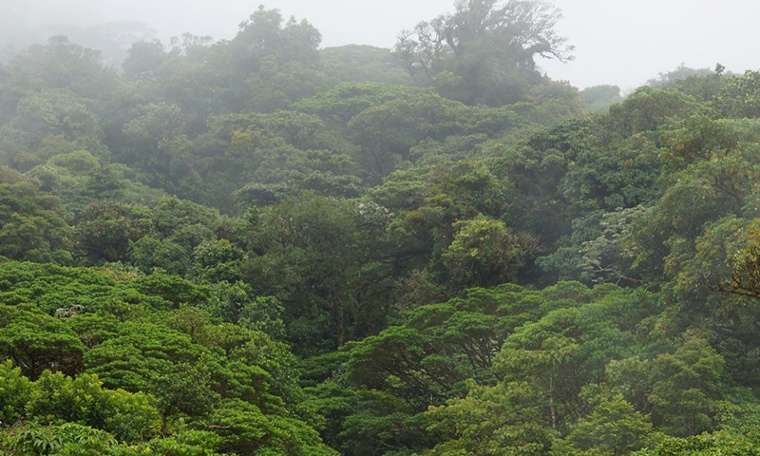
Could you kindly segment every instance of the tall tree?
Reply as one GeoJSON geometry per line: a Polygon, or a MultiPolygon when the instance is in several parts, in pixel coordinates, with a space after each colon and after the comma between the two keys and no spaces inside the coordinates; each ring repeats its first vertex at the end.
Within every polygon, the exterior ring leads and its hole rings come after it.
{"type": "Polygon", "coordinates": [[[567,61],[573,48],[567,44],[567,39],[558,35],[554,28],[561,15],[556,7],[544,0],[457,0],[454,13],[440,16],[432,20],[419,23],[413,31],[403,32],[395,48],[396,53],[410,73],[418,79],[432,82],[442,95],[466,102],[497,105],[521,100],[529,87],[542,79],[534,59],[539,56],[567,61]]]}

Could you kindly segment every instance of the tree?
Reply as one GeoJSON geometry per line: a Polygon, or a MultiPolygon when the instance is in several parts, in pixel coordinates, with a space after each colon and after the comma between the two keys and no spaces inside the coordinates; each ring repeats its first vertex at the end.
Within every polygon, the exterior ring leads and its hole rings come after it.
{"type": "Polygon", "coordinates": [[[25,409],[26,403],[30,400],[32,392],[32,385],[28,378],[21,374],[21,369],[13,366],[13,362],[9,360],[0,364],[0,406],[0,420],[4,423],[12,424],[22,419],[25,415],[25,409]]]}
{"type": "Polygon", "coordinates": [[[283,26],[283,18],[278,9],[266,10],[264,6],[260,6],[245,22],[241,23],[239,32],[231,42],[234,51],[231,55],[238,71],[242,74],[248,74],[259,71],[268,63],[277,63],[291,60],[309,63],[315,62],[318,58],[317,49],[321,40],[321,34],[311,24],[304,20],[298,22],[292,17],[283,26]],[[266,60],[272,56],[277,57],[274,62],[266,60]]]}
{"type": "Polygon", "coordinates": [[[44,456],[51,455],[90,456],[113,455],[112,449],[117,443],[113,436],[106,432],[92,427],[74,423],[65,423],[58,425],[41,425],[34,423],[28,423],[3,433],[0,437],[0,449],[4,454],[44,456]]]}
{"type": "Polygon", "coordinates": [[[514,455],[539,456],[547,454],[551,444],[551,439],[555,432],[547,421],[546,402],[542,392],[533,384],[526,382],[502,382],[495,386],[473,386],[466,397],[449,400],[445,406],[431,407],[428,414],[434,423],[433,429],[441,431],[444,435],[442,441],[433,449],[422,454],[428,456],[443,456],[472,455],[481,456],[514,455]]]}
{"type": "Polygon", "coordinates": [[[474,219],[455,222],[454,227],[457,231],[453,240],[442,255],[442,261],[447,270],[449,280],[459,288],[470,286],[493,286],[506,282],[515,281],[518,273],[527,260],[536,253],[538,241],[531,236],[512,233],[503,222],[481,216],[474,219]]]}
{"type": "Polygon", "coordinates": [[[716,96],[715,103],[715,108],[721,116],[731,118],[756,118],[760,117],[760,99],[757,97],[760,92],[760,72],[757,71],[747,70],[744,75],[728,77],[725,85],[716,96]]]}
{"type": "Polygon", "coordinates": [[[152,227],[149,210],[144,206],[107,201],[109,202],[96,202],[89,205],[82,211],[75,229],[77,245],[86,263],[93,263],[123,261],[127,259],[127,251],[131,243],[148,234],[152,227]]]}
{"type": "Polygon", "coordinates": [[[670,434],[683,437],[699,434],[708,430],[713,426],[713,420],[720,406],[718,399],[721,394],[721,380],[725,362],[704,340],[690,339],[673,354],[662,354],[651,363],[653,384],[649,399],[652,405],[652,421],[670,434]]]}
{"type": "Polygon", "coordinates": [[[90,26],[85,29],[74,32],[69,35],[74,37],[74,41],[88,47],[92,47],[102,53],[103,64],[110,67],[119,67],[127,56],[128,49],[135,43],[143,43],[154,38],[157,32],[144,23],[131,21],[116,21],[90,26]]]}
{"type": "Polygon", "coordinates": [[[236,245],[225,239],[219,240],[206,240],[197,245],[193,251],[193,261],[192,266],[189,272],[189,276],[196,280],[210,282],[223,282],[234,283],[240,279],[240,265],[244,256],[244,252],[236,245]]]}
{"type": "Polygon", "coordinates": [[[323,77],[317,70],[319,58],[317,49],[321,40],[321,33],[305,20],[298,22],[292,16],[286,23],[278,10],[267,10],[261,5],[248,19],[242,23],[238,33],[223,49],[224,63],[231,71],[231,80],[243,81],[239,94],[246,107],[259,112],[270,112],[284,107],[293,102],[317,92],[324,86],[323,77]]]}
{"type": "Polygon", "coordinates": [[[156,40],[147,40],[133,43],[129,49],[125,58],[122,63],[122,68],[126,77],[133,80],[147,79],[155,75],[157,70],[169,57],[160,41],[156,40]]]}
{"type": "Polygon", "coordinates": [[[609,397],[592,398],[595,403],[591,414],[579,420],[571,426],[571,430],[567,437],[555,443],[552,449],[552,455],[573,455],[582,454],[590,456],[600,454],[616,456],[626,454],[646,446],[651,438],[652,426],[647,416],[636,411],[632,405],[623,398],[620,393],[609,397]]]}
{"type": "Polygon", "coordinates": [[[123,134],[129,142],[133,153],[126,159],[134,166],[142,170],[149,176],[151,185],[172,189],[183,176],[175,172],[182,161],[183,147],[187,142],[184,135],[187,131],[189,122],[178,105],[163,103],[149,103],[136,107],[131,114],[130,119],[123,125],[123,134]]]}
{"type": "Polygon", "coordinates": [[[108,151],[100,142],[102,135],[100,120],[84,100],[68,89],[46,89],[26,93],[18,102],[16,109],[16,117],[0,133],[0,140],[6,160],[24,170],[45,162],[53,154],[84,149],[90,150],[97,155],[108,156],[108,151]]]}
{"type": "MultiPolygon", "coordinates": [[[[743,304],[737,306],[720,297],[724,302],[718,303],[714,294],[709,293],[711,288],[741,291],[740,283],[731,284],[731,265],[741,258],[743,245],[740,232],[757,213],[757,179],[760,174],[756,143],[760,129],[757,119],[711,119],[705,116],[696,115],[679,122],[673,122],[670,129],[661,134],[663,146],[659,155],[665,172],[659,183],[664,186],[662,195],[653,207],[647,211],[633,237],[638,251],[636,262],[641,271],[647,272],[644,278],[661,277],[663,272],[671,278],[671,286],[688,304],[681,307],[682,322],[695,322],[697,318],[710,315],[712,325],[723,319],[717,326],[734,327],[731,333],[748,335],[755,330],[741,329],[737,326],[754,320],[745,311],[753,308],[743,304]]],[[[743,280],[741,270],[733,272],[739,283],[743,280]]]]}
{"type": "Polygon", "coordinates": [[[60,320],[43,313],[34,307],[29,305],[10,306],[0,305],[0,358],[12,360],[25,376],[35,380],[46,370],[61,371],[71,375],[82,371],[82,358],[85,347],[76,335],[60,320]]]}
{"type": "Polygon", "coordinates": [[[680,91],[670,88],[648,87],[644,86],[639,88],[622,102],[611,106],[606,121],[606,128],[614,130],[626,136],[641,132],[653,132],[664,123],[667,118],[685,118],[697,111],[697,104],[694,98],[680,91]]]}
{"type": "Polygon", "coordinates": [[[44,262],[71,263],[71,231],[65,219],[65,210],[62,203],[57,197],[38,191],[28,182],[5,183],[0,178],[0,256],[21,260],[44,262]]]}
{"type": "Polygon", "coordinates": [[[389,327],[376,336],[371,336],[350,345],[348,361],[346,365],[346,378],[355,385],[393,393],[419,411],[431,404],[439,404],[456,393],[459,384],[469,377],[488,382],[492,360],[510,328],[528,320],[529,310],[508,301],[527,292],[514,285],[503,285],[493,289],[469,289],[466,298],[456,298],[444,303],[421,306],[411,311],[404,325],[389,327]]]}
{"type": "Polygon", "coordinates": [[[82,373],[75,378],[68,377],[59,372],[55,373],[45,371],[33,385],[32,394],[26,406],[28,416],[38,417],[40,422],[51,422],[62,421],[80,424],[107,431],[120,440],[136,440],[151,437],[157,433],[159,424],[159,413],[152,404],[154,398],[140,392],[132,394],[122,390],[106,390],[96,376],[82,373]]]}
{"type": "Polygon", "coordinates": [[[523,99],[527,89],[541,79],[534,60],[536,56],[554,58],[564,61],[570,60],[572,47],[567,45],[567,39],[558,35],[554,29],[561,15],[556,7],[544,0],[509,0],[502,2],[495,0],[458,0],[455,4],[455,12],[418,24],[413,31],[403,32],[394,50],[408,71],[418,79],[434,83],[442,95],[469,103],[481,103],[491,105],[510,103],[523,99]]]}
{"type": "Polygon", "coordinates": [[[743,246],[735,252],[734,256],[728,260],[732,270],[729,279],[718,284],[718,288],[723,291],[727,291],[756,298],[760,298],[760,219],[756,219],[754,223],[750,226],[745,228],[743,233],[745,242],[743,246]]]}
{"type": "Polygon", "coordinates": [[[643,292],[632,292],[609,285],[598,286],[590,290],[571,282],[546,289],[542,294],[548,297],[556,293],[565,294],[565,300],[554,297],[556,304],[541,304],[545,308],[556,307],[541,318],[516,329],[505,341],[500,353],[493,359],[497,374],[502,374],[506,381],[528,381],[542,390],[546,397],[552,426],[560,428],[582,416],[588,407],[581,394],[585,385],[601,382],[605,375],[605,365],[631,351],[644,351],[635,334],[637,324],[652,314],[656,304],[654,296],[643,292]],[[587,300],[594,301],[580,306],[576,305],[587,300]]]}
{"type": "Polygon", "coordinates": [[[665,73],[659,73],[658,76],[647,81],[647,84],[656,87],[662,87],[675,85],[677,82],[694,77],[702,77],[721,74],[717,71],[722,67],[719,63],[715,71],[708,68],[701,68],[697,69],[688,67],[681,63],[675,70],[665,73]]]}
{"type": "Polygon", "coordinates": [[[395,169],[401,162],[410,158],[410,149],[416,144],[427,139],[441,141],[450,135],[462,132],[465,128],[465,120],[472,116],[472,110],[461,104],[444,98],[434,93],[422,91],[371,106],[353,117],[347,125],[360,148],[356,161],[363,167],[363,171],[368,174],[368,180],[375,183],[395,169]]]}
{"type": "Polygon", "coordinates": [[[738,456],[757,454],[757,442],[741,434],[734,434],[730,432],[720,431],[712,434],[707,433],[687,438],[681,438],[671,437],[664,440],[652,449],[644,450],[634,453],[635,456],[711,456],[715,455],[738,456]]]}
{"type": "Polygon", "coordinates": [[[618,361],[610,362],[607,368],[608,383],[623,392],[624,397],[640,411],[646,413],[651,413],[651,419],[654,426],[670,435],[685,437],[696,435],[710,430],[714,427],[718,413],[727,404],[720,400],[724,386],[722,381],[725,364],[724,359],[704,340],[694,337],[684,342],[674,353],[664,353],[651,360],[640,360],[638,356],[618,361]]]}
{"type": "Polygon", "coordinates": [[[101,99],[119,85],[116,70],[109,68],[104,68],[101,63],[101,53],[95,50],[84,48],[70,41],[66,36],[51,36],[46,45],[34,45],[13,58],[8,65],[9,78],[13,88],[13,95],[17,96],[27,90],[38,90],[44,88],[65,88],[84,98],[101,99]]]}
{"type": "Polygon", "coordinates": [[[320,55],[324,68],[325,73],[329,76],[342,82],[378,82],[404,85],[411,84],[413,81],[409,75],[400,68],[399,63],[391,50],[365,45],[345,45],[345,46],[325,48],[320,51],[320,55]]]}
{"type": "Polygon", "coordinates": [[[210,420],[214,428],[219,429],[218,433],[224,438],[220,448],[225,452],[237,454],[243,456],[266,455],[276,455],[299,456],[303,455],[326,456],[337,456],[336,452],[325,446],[315,430],[302,421],[289,417],[264,414],[258,406],[239,400],[227,400],[217,409],[210,420]]]}
{"type": "MultiPolygon", "coordinates": [[[[371,239],[361,239],[359,226],[372,223],[384,224],[387,216],[379,206],[368,204],[356,205],[304,193],[299,200],[290,198],[263,211],[260,218],[249,224],[249,231],[241,235],[248,237],[248,247],[252,251],[242,266],[243,276],[253,287],[256,294],[264,296],[271,295],[279,299],[284,308],[283,316],[290,341],[299,343],[301,349],[315,352],[377,330],[383,323],[387,312],[388,274],[378,257],[371,239]]],[[[361,232],[369,232],[365,227],[361,232]]]]}
{"type": "Polygon", "coordinates": [[[211,379],[209,354],[202,346],[193,343],[190,337],[163,326],[144,324],[122,324],[122,334],[87,351],[84,362],[89,372],[97,374],[107,388],[122,388],[131,392],[146,392],[156,397],[156,406],[162,417],[162,430],[166,430],[172,419],[179,415],[195,418],[208,415],[220,396],[211,389],[211,379]]]}
{"type": "Polygon", "coordinates": [[[589,87],[581,91],[581,95],[583,102],[585,111],[592,113],[601,113],[606,112],[612,104],[622,101],[623,99],[620,94],[620,87],[615,85],[599,85],[595,86],[589,87]]]}

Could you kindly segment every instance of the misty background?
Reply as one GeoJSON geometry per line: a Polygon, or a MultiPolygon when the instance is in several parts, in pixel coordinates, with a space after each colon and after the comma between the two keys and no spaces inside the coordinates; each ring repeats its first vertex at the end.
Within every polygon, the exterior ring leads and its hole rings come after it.
{"type": "MultiPolygon", "coordinates": [[[[745,50],[760,39],[760,30],[754,23],[760,12],[760,2],[740,0],[717,3],[713,1],[657,0],[620,1],[596,0],[554,0],[565,16],[556,29],[575,46],[575,60],[565,64],[554,61],[538,61],[552,79],[565,80],[580,88],[603,84],[615,84],[628,91],[663,73],[682,65],[693,68],[713,68],[719,62],[735,73],[760,67],[757,56],[745,50]]],[[[160,0],[71,0],[64,2],[53,0],[3,0],[0,10],[0,58],[5,59],[33,42],[44,43],[50,35],[65,35],[78,44],[103,49],[107,63],[116,64],[131,42],[147,39],[159,39],[166,44],[171,37],[189,33],[219,40],[232,38],[241,24],[260,4],[244,0],[201,1],[160,0]]],[[[400,31],[453,10],[453,0],[388,0],[380,1],[326,0],[318,2],[303,0],[271,0],[263,3],[266,8],[278,8],[285,17],[295,16],[297,20],[306,19],[322,33],[322,47],[363,44],[392,49],[400,31]]]]}

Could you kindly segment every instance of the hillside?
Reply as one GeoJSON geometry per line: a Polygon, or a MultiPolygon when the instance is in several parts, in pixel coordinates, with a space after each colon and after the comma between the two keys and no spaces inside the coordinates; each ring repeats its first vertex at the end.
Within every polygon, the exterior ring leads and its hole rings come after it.
{"type": "Polygon", "coordinates": [[[132,45],[120,69],[105,65],[100,54],[60,36],[22,51],[0,67],[0,452],[10,455],[447,455],[752,455],[760,453],[760,74],[680,69],[622,97],[614,85],[580,89],[542,74],[533,61],[538,55],[571,56],[568,40],[555,34],[551,8],[531,11],[539,26],[508,36],[497,26],[472,30],[472,24],[500,18],[494,9],[480,20],[460,2],[458,11],[402,35],[395,50],[358,46],[321,49],[319,31],[306,21],[285,21],[277,10],[257,9],[231,40],[217,42],[187,35],[169,45],[147,40],[132,45]],[[429,37],[440,31],[431,24],[448,27],[449,49],[429,37]]]}

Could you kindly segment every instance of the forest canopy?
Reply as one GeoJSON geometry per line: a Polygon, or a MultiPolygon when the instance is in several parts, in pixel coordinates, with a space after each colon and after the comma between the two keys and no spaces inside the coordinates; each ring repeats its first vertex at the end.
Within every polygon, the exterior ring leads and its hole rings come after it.
{"type": "Polygon", "coordinates": [[[617,85],[579,89],[540,72],[537,56],[572,59],[572,42],[555,31],[560,11],[543,0],[460,0],[452,10],[402,33],[394,50],[357,45],[323,49],[316,26],[261,6],[242,22],[234,39],[217,41],[187,34],[167,44],[149,38],[132,43],[118,68],[101,53],[63,35],[23,49],[0,66],[0,453],[11,455],[347,455],[751,455],[760,453],[760,187],[760,72],[678,68],[623,96],[617,85]]]}

